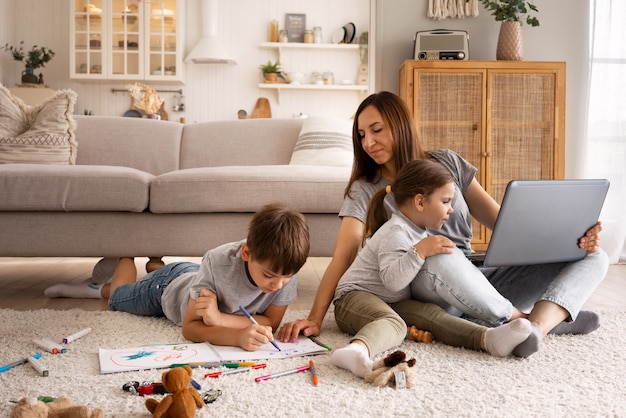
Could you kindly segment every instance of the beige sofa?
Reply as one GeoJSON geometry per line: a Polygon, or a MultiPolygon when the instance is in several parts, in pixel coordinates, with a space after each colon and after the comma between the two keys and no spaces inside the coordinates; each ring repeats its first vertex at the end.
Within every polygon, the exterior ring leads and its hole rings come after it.
{"type": "Polygon", "coordinates": [[[220,244],[244,238],[251,215],[263,205],[275,201],[282,201],[305,214],[310,226],[312,243],[311,256],[331,256],[339,223],[338,213],[350,171],[350,167],[338,167],[288,164],[304,120],[300,119],[265,119],[218,121],[186,125],[170,122],[131,118],[88,116],[75,116],[78,147],[76,165],[3,164],[0,169],[0,257],[111,257],[128,255],[153,257],[170,256],[202,256],[207,250],[220,244]]]}

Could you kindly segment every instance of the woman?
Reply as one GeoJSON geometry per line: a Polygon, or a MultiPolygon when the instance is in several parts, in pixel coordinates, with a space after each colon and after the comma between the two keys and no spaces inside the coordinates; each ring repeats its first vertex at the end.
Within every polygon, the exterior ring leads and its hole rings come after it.
{"type": "MultiPolygon", "coordinates": [[[[395,178],[397,171],[409,161],[420,158],[432,158],[444,164],[454,177],[457,191],[453,205],[454,212],[439,233],[448,237],[461,249],[469,251],[472,233],[470,215],[487,227],[493,229],[500,206],[482,187],[474,177],[476,169],[452,151],[424,152],[419,144],[410,113],[400,98],[388,91],[371,95],[363,101],[356,112],[353,133],[354,165],[346,191],[344,203],[339,215],[342,219],[332,259],[322,279],[308,318],[288,323],[282,326],[277,337],[283,341],[294,340],[300,332],[307,336],[319,335],[321,324],[333,297],[338,281],[356,257],[364,233],[363,228],[369,200],[376,191],[389,185],[395,178]]],[[[599,247],[599,234],[602,228],[598,222],[579,241],[579,246],[587,251],[588,256],[580,261],[566,264],[480,269],[486,279],[506,298],[522,310],[531,309],[527,317],[533,324],[533,332],[513,353],[519,356],[526,357],[539,350],[542,337],[549,333],[588,333],[598,328],[598,317],[594,312],[578,311],[604,277],[608,268],[608,257],[599,247]],[[568,301],[559,300],[563,295],[568,301]]],[[[409,323],[437,334],[436,330],[429,329],[428,319],[413,315],[413,300],[408,300],[395,305],[394,309],[409,323]]],[[[441,264],[429,263],[428,267],[435,279],[441,264]]],[[[387,209],[396,213],[397,207],[387,198],[387,209]]],[[[512,306],[510,320],[518,313],[512,306]]]]}

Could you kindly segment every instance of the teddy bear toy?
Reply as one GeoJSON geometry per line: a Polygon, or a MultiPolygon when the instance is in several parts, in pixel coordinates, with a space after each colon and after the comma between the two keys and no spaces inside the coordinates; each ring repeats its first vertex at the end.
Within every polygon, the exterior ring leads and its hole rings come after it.
{"type": "Polygon", "coordinates": [[[409,341],[415,341],[424,343],[429,344],[433,341],[433,335],[431,332],[419,329],[413,326],[407,328],[407,337],[409,341]]]}
{"type": "Polygon", "coordinates": [[[169,393],[160,402],[153,398],[146,399],[145,403],[146,407],[152,414],[154,418],[191,418],[195,416],[197,409],[203,407],[204,403],[199,393],[195,388],[189,387],[192,375],[192,369],[187,365],[182,367],[176,367],[167,371],[162,374],[162,384],[169,393]]]}
{"type": "Polygon", "coordinates": [[[385,386],[391,383],[395,384],[396,389],[401,388],[408,388],[412,387],[415,379],[413,375],[413,367],[417,361],[413,358],[406,361],[406,355],[403,351],[397,350],[373,364],[372,371],[367,373],[365,377],[365,381],[379,387],[385,386]]]}
{"type": "Polygon", "coordinates": [[[9,418],[103,418],[103,411],[99,408],[91,410],[86,405],[77,405],[71,399],[62,396],[57,398],[51,402],[45,403],[33,397],[26,397],[21,399],[15,406],[9,418]]]}

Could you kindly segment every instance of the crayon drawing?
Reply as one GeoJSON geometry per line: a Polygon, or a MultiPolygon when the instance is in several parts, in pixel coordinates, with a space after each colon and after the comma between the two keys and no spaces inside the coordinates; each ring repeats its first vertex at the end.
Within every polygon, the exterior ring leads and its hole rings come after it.
{"type": "Polygon", "coordinates": [[[277,342],[282,351],[277,350],[272,344],[268,343],[256,351],[246,351],[238,347],[212,345],[208,343],[184,343],[164,345],[159,345],[119,349],[99,349],[100,370],[101,374],[148,369],[166,368],[174,364],[197,362],[221,362],[250,361],[287,358],[292,357],[327,353],[327,350],[301,335],[296,343],[287,343],[277,342]]]}

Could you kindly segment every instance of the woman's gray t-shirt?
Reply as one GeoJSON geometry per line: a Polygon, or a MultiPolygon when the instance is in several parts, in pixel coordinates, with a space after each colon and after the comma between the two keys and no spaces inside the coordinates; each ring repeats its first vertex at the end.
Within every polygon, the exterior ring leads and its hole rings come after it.
{"type": "MultiPolygon", "coordinates": [[[[429,153],[431,157],[446,167],[453,177],[455,185],[455,194],[452,204],[453,212],[440,230],[427,230],[428,235],[439,234],[448,237],[459,247],[465,249],[470,249],[470,243],[472,236],[472,227],[469,209],[463,197],[463,193],[467,190],[475,176],[477,169],[455,152],[450,150],[436,150],[429,153]]],[[[379,190],[392,183],[381,176],[373,182],[358,180],[353,183],[340,211],[339,216],[353,217],[365,223],[367,209],[371,197],[379,190]]],[[[392,195],[387,195],[384,200],[386,209],[390,213],[398,213],[399,211],[392,195]]]]}

